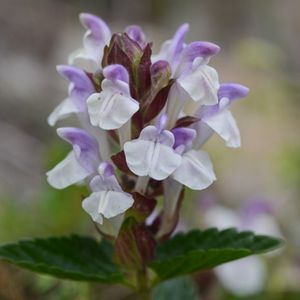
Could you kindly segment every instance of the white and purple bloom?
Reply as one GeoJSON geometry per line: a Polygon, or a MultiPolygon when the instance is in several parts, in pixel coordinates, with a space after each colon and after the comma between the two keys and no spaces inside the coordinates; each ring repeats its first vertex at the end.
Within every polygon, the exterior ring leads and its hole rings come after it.
{"type": "Polygon", "coordinates": [[[101,62],[103,55],[105,46],[108,45],[111,37],[111,32],[108,26],[102,19],[97,16],[91,14],[85,13],[81,13],[79,17],[82,24],[87,30],[83,38],[83,48],[76,51],[70,55],[69,59],[69,63],[91,73],[95,73],[97,70],[101,69],[101,62]]]}
{"type": "Polygon", "coordinates": [[[83,200],[82,205],[83,209],[89,214],[96,223],[103,225],[102,229],[105,233],[115,235],[117,234],[124,218],[124,214],[134,203],[133,197],[128,193],[124,193],[114,173],[113,166],[107,162],[103,162],[99,164],[98,173],[90,182],[90,187],[92,191],[91,195],[83,200]],[[109,218],[111,222],[107,222],[109,218]]]}
{"type": "Polygon", "coordinates": [[[224,140],[227,146],[235,148],[240,147],[240,134],[234,118],[232,114],[229,110],[231,103],[238,99],[246,97],[250,89],[242,85],[233,83],[225,83],[220,86],[218,93],[218,103],[214,105],[208,106],[203,106],[199,108],[195,115],[201,120],[195,124],[194,127],[197,131],[197,137],[195,140],[194,147],[199,149],[215,132],[224,140]]]}
{"type": "Polygon", "coordinates": [[[65,118],[72,114],[79,114],[87,112],[86,104],[86,100],[91,94],[95,92],[95,88],[93,84],[87,74],[82,70],[71,66],[63,65],[58,65],[57,68],[58,73],[64,78],[70,82],[68,90],[68,97],[59,104],[50,115],[48,118],[49,125],[54,126],[57,121],[65,118]]]}
{"type": "Polygon", "coordinates": [[[138,111],[139,107],[139,103],[131,97],[129,86],[129,76],[127,70],[121,65],[111,65],[103,69],[104,79],[101,84],[102,90],[100,93],[94,93],[87,99],[87,103],[91,124],[94,126],[98,126],[103,129],[108,130],[117,129],[121,127],[130,120],[134,113],[138,111]]]}
{"type": "Polygon", "coordinates": [[[59,136],[68,142],[73,145],[73,150],[68,154],[66,158],[57,165],[51,170],[47,172],[47,177],[49,184],[58,189],[62,189],[74,184],[79,183],[85,180],[90,187],[92,194],[83,201],[82,205],[84,210],[91,215],[93,220],[103,226],[101,227],[102,231],[108,234],[116,235],[124,217],[124,212],[133,205],[133,199],[131,195],[122,191],[120,184],[118,182],[113,170],[113,166],[107,162],[101,160],[97,140],[82,129],[74,128],[59,128],[57,131],[59,136]]]}
{"type": "Polygon", "coordinates": [[[205,189],[216,180],[212,163],[207,153],[200,148],[216,132],[226,141],[227,146],[236,147],[240,144],[239,132],[228,107],[233,100],[246,96],[248,88],[237,84],[220,84],[216,70],[208,65],[210,58],[217,54],[221,48],[210,42],[198,41],[186,44],[184,39],[189,27],[187,23],[179,27],[172,39],[164,43],[158,55],[152,55],[152,44],[148,43],[145,34],[139,26],[135,25],[128,26],[123,33],[112,34],[106,23],[96,16],[84,12],[80,17],[80,21],[87,30],[83,39],[83,48],[70,56],[70,62],[73,66],[62,65],[57,67],[59,74],[70,82],[68,96],[49,116],[48,121],[52,127],[57,121],[65,118],[71,114],[76,114],[83,129],[67,127],[57,129],[58,135],[72,145],[73,149],[64,160],[47,173],[48,182],[54,187],[60,189],[83,182],[89,187],[91,194],[84,199],[82,204],[83,208],[101,228],[103,232],[116,236],[127,215],[126,210],[141,209],[134,202],[135,197],[146,198],[150,195],[164,196],[164,201],[160,227],[157,232],[157,238],[170,234],[176,225],[182,190],[186,187],[196,190],[205,189]],[[115,167],[121,172],[114,172],[115,167]],[[155,185],[160,188],[155,191],[155,185]]]}
{"type": "Polygon", "coordinates": [[[181,156],[174,149],[175,139],[173,133],[165,129],[167,119],[165,115],[162,116],[156,126],[150,125],[146,127],[142,130],[138,139],[126,142],[124,145],[124,150],[126,158],[126,161],[130,170],[138,176],[148,176],[157,180],[163,180],[173,173],[180,164],[182,160],[181,156]]]}
{"type": "Polygon", "coordinates": [[[210,58],[218,53],[220,49],[217,45],[209,42],[193,42],[187,45],[184,42],[184,38],[189,28],[188,24],[184,24],[178,28],[172,39],[164,43],[158,55],[153,57],[153,61],[164,60],[168,61],[171,67],[172,73],[171,77],[175,79],[175,82],[170,91],[167,107],[167,112],[169,116],[169,126],[173,126],[186,101],[196,102],[197,107],[203,104],[208,105],[212,105],[217,103],[217,94],[219,87],[218,75],[215,69],[209,66],[208,63],[210,58]]]}
{"type": "Polygon", "coordinates": [[[83,130],[78,128],[67,127],[69,128],[58,128],[57,131],[58,135],[73,146],[73,150],[68,154],[66,158],[57,165],[51,170],[47,172],[47,179],[50,185],[58,189],[62,189],[74,184],[82,181],[87,178],[96,174],[98,166],[101,160],[97,140],[92,136],[83,130]]]}

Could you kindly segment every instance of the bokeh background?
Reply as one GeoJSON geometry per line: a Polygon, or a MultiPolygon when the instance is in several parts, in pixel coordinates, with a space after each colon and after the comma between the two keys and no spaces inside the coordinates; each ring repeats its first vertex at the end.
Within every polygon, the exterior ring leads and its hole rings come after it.
{"type": "MultiPolygon", "coordinates": [[[[189,194],[184,204],[182,227],[206,226],[201,218],[204,199],[212,199],[217,204],[237,212],[246,204],[254,199],[266,200],[272,207],[272,215],[287,242],[284,250],[271,257],[263,257],[268,273],[261,290],[239,295],[224,286],[213,273],[196,276],[194,281],[203,299],[300,299],[300,147],[299,132],[300,92],[300,0],[225,0],[182,1],[176,0],[20,0],[0,0],[0,235],[0,244],[21,238],[68,234],[72,232],[96,234],[88,216],[82,212],[80,205],[82,191],[77,186],[58,192],[47,186],[44,173],[67,153],[68,147],[56,137],[55,130],[47,125],[46,118],[52,110],[66,95],[67,83],[56,74],[55,65],[66,63],[68,54],[79,47],[84,31],[77,19],[79,12],[92,12],[105,19],[114,31],[120,31],[129,24],[140,23],[157,51],[162,41],[171,37],[177,26],[184,22],[190,22],[191,28],[186,40],[208,40],[220,44],[222,51],[211,63],[217,68],[221,81],[235,81],[250,87],[251,93],[246,99],[235,104],[233,110],[242,133],[242,149],[227,149],[216,136],[208,143],[207,148],[214,163],[218,181],[209,189],[199,194],[189,194]],[[200,214],[193,213],[196,207],[200,214]]],[[[0,299],[12,300],[19,299],[70,299],[74,300],[95,299],[120,299],[122,292],[126,297],[126,291],[105,286],[76,283],[37,275],[0,263],[0,299]]],[[[242,270],[240,276],[247,278],[247,270],[242,270]]],[[[156,299],[172,299],[167,296],[156,299]]],[[[183,282],[185,288],[189,285],[183,282]]]]}

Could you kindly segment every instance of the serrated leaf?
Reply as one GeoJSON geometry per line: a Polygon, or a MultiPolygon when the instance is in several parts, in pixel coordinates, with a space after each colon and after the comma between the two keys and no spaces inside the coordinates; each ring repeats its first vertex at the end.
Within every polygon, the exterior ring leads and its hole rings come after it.
{"type": "Polygon", "coordinates": [[[166,300],[164,299],[180,300],[184,299],[185,300],[195,300],[199,299],[199,296],[197,287],[195,282],[189,277],[181,277],[173,279],[164,282],[158,285],[153,291],[152,296],[152,300],[166,300]]]}
{"type": "Polygon", "coordinates": [[[52,275],[56,277],[75,280],[92,281],[96,281],[106,283],[123,283],[123,274],[112,261],[112,247],[110,243],[104,240],[99,243],[95,239],[87,237],[81,237],[73,235],[68,237],[28,240],[21,241],[17,243],[4,245],[0,247],[0,259],[24,268],[37,272],[52,275]]]}
{"type": "Polygon", "coordinates": [[[197,230],[193,230],[185,234],[181,233],[178,234],[170,240],[164,242],[157,247],[154,260],[150,266],[158,275],[161,281],[178,276],[192,273],[198,271],[211,268],[224,263],[244,257],[269,251],[274,249],[281,245],[282,241],[272,237],[257,235],[248,231],[242,232],[238,232],[234,229],[230,229],[219,231],[213,228],[203,231],[197,230]]]}

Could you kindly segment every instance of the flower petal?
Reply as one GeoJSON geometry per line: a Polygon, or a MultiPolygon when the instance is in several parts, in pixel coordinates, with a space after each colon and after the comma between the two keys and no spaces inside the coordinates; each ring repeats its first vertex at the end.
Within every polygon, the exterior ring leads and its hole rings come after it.
{"type": "Polygon", "coordinates": [[[108,191],[108,192],[99,192],[102,194],[101,199],[101,203],[99,203],[99,211],[103,214],[105,218],[111,218],[123,213],[127,210],[132,206],[134,202],[133,197],[129,194],[124,192],[108,191]],[[102,197],[104,197],[103,193],[105,193],[105,198],[102,197]]]}
{"type": "Polygon", "coordinates": [[[196,149],[200,149],[206,141],[212,137],[214,133],[214,130],[205,123],[201,121],[199,121],[193,126],[197,132],[197,135],[193,142],[193,148],[196,149]]]}
{"type": "Polygon", "coordinates": [[[87,30],[84,36],[83,42],[86,50],[88,54],[92,55],[96,61],[99,61],[100,66],[100,59],[102,58],[104,46],[108,44],[111,37],[111,33],[109,28],[103,20],[97,16],[91,14],[85,13],[81,13],[79,17],[82,24],[87,30]]]}
{"type": "Polygon", "coordinates": [[[184,44],[184,40],[185,36],[189,29],[189,25],[190,24],[186,23],[180,26],[175,33],[171,41],[171,43],[169,49],[169,54],[168,52],[169,57],[166,57],[172,60],[176,59],[176,58],[181,52],[183,48],[184,44]]]}
{"type": "Polygon", "coordinates": [[[205,59],[215,55],[220,51],[220,47],[210,42],[202,41],[197,41],[189,44],[185,47],[183,51],[182,56],[183,61],[188,62],[192,62],[196,59],[194,58],[200,57],[205,59]]]}
{"type": "Polygon", "coordinates": [[[221,138],[225,140],[227,146],[229,147],[236,148],[240,147],[241,142],[240,139],[240,134],[235,120],[232,114],[229,110],[226,109],[222,111],[207,118],[203,118],[202,121],[215,131],[221,138]]]}
{"type": "Polygon", "coordinates": [[[207,188],[216,178],[214,173],[212,164],[206,152],[202,151],[190,150],[183,155],[181,164],[172,175],[174,179],[185,185],[190,188],[196,190],[201,190],[207,188]]]}
{"type": "Polygon", "coordinates": [[[75,106],[81,111],[85,111],[86,107],[86,101],[87,97],[95,91],[93,84],[90,79],[84,71],[75,67],[64,65],[57,66],[57,70],[60,75],[66,79],[71,83],[69,87],[69,98],[73,101],[75,106]]]}
{"type": "Polygon", "coordinates": [[[174,151],[172,147],[158,143],[158,142],[137,139],[132,141],[124,143],[124,149],[127,163],[130,170],[134,173],[140,176],[149,176],[157,180],[162,180],[166,178],[180,165],[181,161],[181,156],[174,151]]]}
{"type": "Polygon", "coordinates": [[[132,196],[128,193],[112,191],[102,191],[98,192],[94,192],[88,197],[83,201],[82,205],[83,209],[87,211],[92,217],[94,221],[101,219],[97,215],[101,215],[108,219],[116,216],[123,213],[132,206],[134,201],[132,196]]]}
{"type": "Polygon", "coordinates": [[[143,48],[144,48],[146,44],[146,40],[145,35],[143,31],[140,26],[136,25],[132,25],[127,27],[126,27],[125,31],[131,39],[135,41],[143,48]]]}
{"type": "Polygon", "coordinates": [[[179,55],[184,47],[184,40],[185,36],[189,29],[189,24],[185,23],[180,26],[176,31],[172,39],[167,41],[163,43],[161,48],[158,54],[152,56],[152,61],[155,62],[159,60],[166,60],[171,64],[172,68],[172,69],[176,69],[176,59],[177,61],[179,55]]]}
{"type": "Polygon", "coordinates": [[[83,130],[78,128],[68,127],[58,128],[57,132],[60,137],[71,144],[72,144],[74,152],[78,161],[78,163],[90,173],[95,173],[100,162],[100,158],[98,144],[97,140],[92,136],[83,130]]]}
{"type": "Polygon", "coordinates": [[[245,86],[235,83],[222,83],[218,91],[218,97],[219,99],[226,98],[230,100],[234,100],[243,98],[247,96],[249,92],[249,88],[248,88],[245,86]]]}
{"type": "Polygon", "coordinates": [[[93,57],[86,53],[85,49],[79,49],[74,51],[69,55],[68,62],[69,64],[73,66],[91,73],[95,73],[96,71],[100,69],[100,63],[96,61],[93,57]]]}
{"type": "Polygon", "coordinates": [[[128,84],[129,84],[129,76],[128,72],[124,66],[117,64],[113,64],[108,66],[103,69],[103,74],[105,78],[115,83],[116,81],[120,80],[128,84]]]}
{"type": "Polygon", "coordinates": [[[120,214],[110,219],[103,218],[103,224],[100,226],[101,232],[111,236],[117,237],[121,227],[124,220],[125,215],[124,214],[120,214]]]}
{"type": "Polygon", "coordinates": [[[123,125],[138,111],[139,107],[139,103],[132,98],[127,96],[116,93],[112,95],[110,92],[102,91],[101,93],[97,93],[93,94],[88,98],[87,103],[88,107],[88,111],[90,118],[91,124],[94,126],[98,126],[103,129],[107,130],[118,129],[123,125]]]}
{"type": "Polygon", "coordinates": [[[68,117],[70,115],[74,113],[76,113],[75,114],[80,112],[78,109],[70,99],[71,98],[67,98],[61,102],[53,111],[49,116],[48,119],[48,123],[50,126],[54,126],[58,120],[61,120],[68,117]]]}
{"type": "Polygon", "coordinates": [[[184,89],[193,101],[196,101],[206,105],[210,105],[217,104],[218,100],[217,93],[219,88],[219,84],[218,75],[215,69],[207,65],[199,65],[193,72],[185,76],[185,74],[177,79],[177,81],[183,90],[184,89]]]}
{"type": "Polygon", "coordinates": [[[92,191],[95,192],[105,191],[109,190],[121,192],[123,190],[122,189],[115,176],[116,175],[106,176],[108,177],[104,176],[97,175],[91,180],[90,185],[92,191]]]}
{"type": "Polygon", "coordinates": [[[178,127],[180,128],[175,128],[171,130],[175,138],[174,149],[181,145],[185,145],[185,146],[190,144],[196,136],[196,132],[194,129],[186,127],[178,127]]]}
{"type": "Polygon", "coordinates": [[[103,224],[103,216],[98,211],[99,201],[99,197],[94,193],[92,193],[89,197],[85,198],[82,203],[82,208],[92,217],[93,221],[99,223],[99,224],[103,224]]]}
{"type": "Polygon", "coordinates": [[[57,189],[63,189],[71,185],[80,182],[91,174],[84,168],[78,162],[74,151],[71,151],[63,161],[58,164],[51,170],[46,173],[48,183],[52,186],[57,189]]]}

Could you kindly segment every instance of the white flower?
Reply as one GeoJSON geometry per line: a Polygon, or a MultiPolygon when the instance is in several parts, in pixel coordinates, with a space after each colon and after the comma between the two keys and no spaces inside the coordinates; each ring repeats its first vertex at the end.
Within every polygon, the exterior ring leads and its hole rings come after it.
{"type": "Polygon", "coordinates": [[[140,134],[139,138],[125,143],[124,148],[127,163],[130,170],[134,173],[140,176],[149,176],[157,180],[162,180],[166,178],[175,171],[175,170],[180,164],[182,160],[181,156],[172,148],[175,142],[174,136],[170,131],[163,129],[165,126],[154,126],[150,125],[143,129],[140,134]]]}
{"type": "Polygon", "coordinates": [[[130,194],[123,192],[114,174],[112,166],[106,162],[102,162],[100,165],[98,171],[100,173],[91,180],[90,185],[92,192],[90,196],[84,199],[82,206],[85,211],[90,214],[93,220],[103,226],[100,228],[107,233],[115,235],[119,231],[119,227],[123,220],[125,211],[129,209],[134,203],[133,197],[130,194]]]}
{"type": "Polygon", "coordinates": [[[130,96],[128,71],[123,66],[119,65],[111,65],[102,70],[105,78],[102,82],[102,91],[99,93],[95,93],[90,96],[87,101],[88,108],[91,124],[106,130],[117,129],[119,128],[129,121],[133,114],[139,110],[139,103],[130,96]]]}

